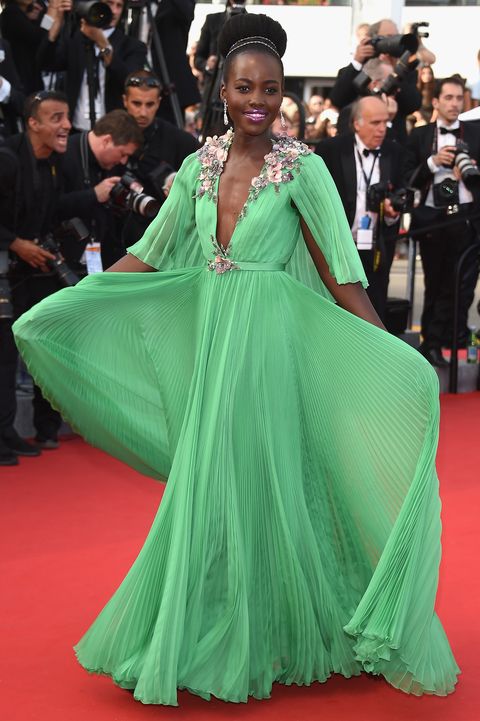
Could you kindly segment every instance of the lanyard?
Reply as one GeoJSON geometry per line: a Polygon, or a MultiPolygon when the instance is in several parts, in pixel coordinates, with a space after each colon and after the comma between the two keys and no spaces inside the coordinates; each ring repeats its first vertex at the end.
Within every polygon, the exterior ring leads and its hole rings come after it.
{"type": "Polygon", "coordinates": [[[374,151],[374,160],[368,178],[365,172],[362,159],[357,145],[356,147],[357,155],[365,182],[366,186],[366,190],[367,192],[370,185],[374,170],[377,159],[379,156],[379,152],[374,151]]]}

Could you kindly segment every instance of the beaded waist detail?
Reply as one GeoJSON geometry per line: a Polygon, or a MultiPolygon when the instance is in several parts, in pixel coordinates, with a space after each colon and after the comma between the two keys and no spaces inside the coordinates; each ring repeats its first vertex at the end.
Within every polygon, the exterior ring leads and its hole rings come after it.
{"type": "Polygon", "coordinates": [[[222,274],[228,271],[236,270],[257,271],[284,271],[286,266],[281,263],[244,262],[240,261],[237,262],[223,256],[217,256],[216,258],[208,262],[207,269],[210,271],[214,271],[218,274],[222,274]]]}

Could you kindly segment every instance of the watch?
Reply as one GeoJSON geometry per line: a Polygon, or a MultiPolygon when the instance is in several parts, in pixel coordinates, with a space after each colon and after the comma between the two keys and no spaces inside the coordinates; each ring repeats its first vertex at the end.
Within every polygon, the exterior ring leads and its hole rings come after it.
{"type": "Polygon", "coordinates": [[[100,49],[98,54],[100,58],[104,59],[104,58],[108,57],[112,54],[113,50],[112,46],[109,44],[105,47],[100,49]]]}

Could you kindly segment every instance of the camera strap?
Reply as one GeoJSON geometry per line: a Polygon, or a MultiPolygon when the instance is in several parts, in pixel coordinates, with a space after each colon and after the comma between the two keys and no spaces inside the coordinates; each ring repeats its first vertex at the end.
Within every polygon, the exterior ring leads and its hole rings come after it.
{"type": "MultiPolygon", "coordinates": [[[[83,181],[85,188],[91,188],[92,184],[89,165],[88,155],[89,151],[88,142],[88,131],[82,131],[80,138],[80,152],[83,176],[83,181]]],[[[96,225],[95,218],[92,217],[90,221],[90,243],[96,243],[96,225]]]]}
{"type": "MultiPolygon", "coordinates": [[[[438,125],[436,124],[434,133],[433,138],[431,155],[436,155],[438,151],[438,139],[440,134],[440,130],[438,125]]],[[[463,141],[464,131],[464,126],[460,121],[460,129],[459,138],[463,141]]]]}
{"type": "Polygon", "coordinates": [[[367,176],[364,167],[362,158],[357,145],[356,145],[356,151],[359,162],[364,180],[366,185],[365,192],[368,192],[369,187],[371,183],[372,178],[376,163],[380,153],[380,151],[372,151],[374,158],[370,172],[368,178],[367,176]]]}

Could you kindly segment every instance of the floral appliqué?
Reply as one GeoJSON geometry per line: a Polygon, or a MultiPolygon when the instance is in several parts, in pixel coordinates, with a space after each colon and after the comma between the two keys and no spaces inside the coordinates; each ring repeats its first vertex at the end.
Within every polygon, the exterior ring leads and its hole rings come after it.
{"type": "Polygon", "coordinates": [[[224,248],[216,239],[212,234],[211,236],[211,241],[215,251],[217,254],[213,260],[209,262],[207,267],[209,271],[214,271],[218,274],[222,274],[228,271],[237,270],[238,266],[228,257],[229,253],[229,248],[224,248]]]}
{"type": "MultiPolygon", "coordinates": [[[[237,222],[243,219],[247,212],[249,202],[256,200],[261,190],[272,183],[278,193],[281,184],[293,180],[293,171],[300,170],[300,157],[309,154],[310,150],[306,145],[294,138],[282,135],[272,140],[272,149],[264,158],[264,162],[260,174],[252,179],[246,203],[239,215],[237,222]]],[[[216,180],[221,175],[234,135],[233,129],[229,129],[226,134],[219,137],[215,136],[207,138],[203,147],[197,152],[201,165],[201,170],[198,180],[200,184],[196,197],[202,198],[205,194],[216,203],[218,199],[216,191],[216,180]]]]}

